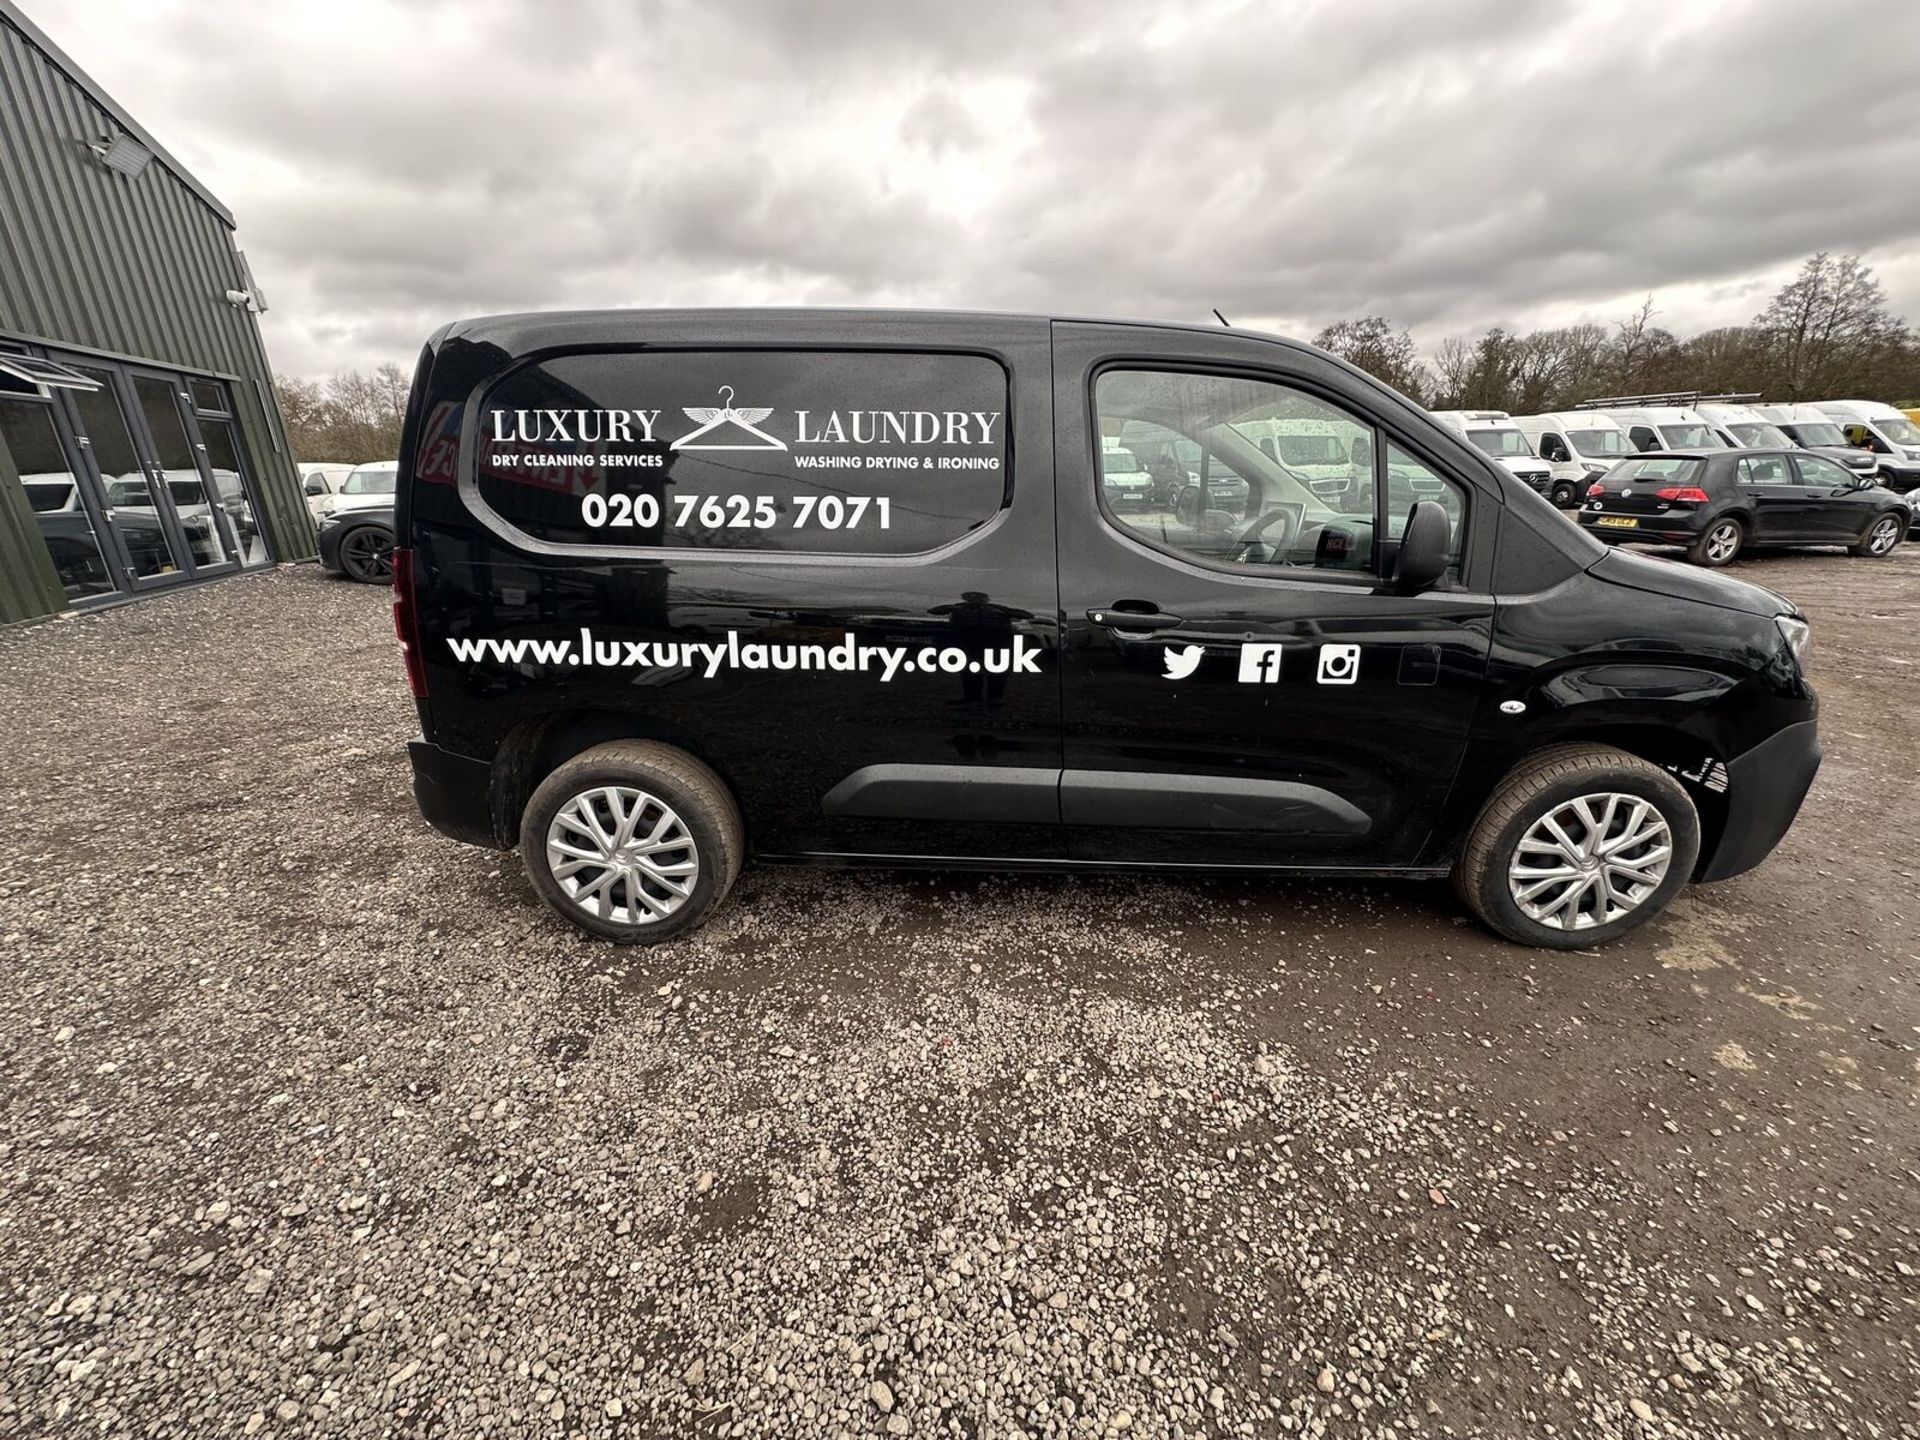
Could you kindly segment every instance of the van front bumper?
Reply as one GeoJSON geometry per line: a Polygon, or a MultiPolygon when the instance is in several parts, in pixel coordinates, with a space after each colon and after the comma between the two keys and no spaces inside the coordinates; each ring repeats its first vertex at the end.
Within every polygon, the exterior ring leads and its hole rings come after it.
{"type": "Polygon", "coordinates": [[[1790,827],[1814,779],[1822,758],[1815,720],[1789,725],[1743,754],[1727,762],[1727,811],[1717,846],[1698,865],[1695,878],[1702,883],[1726,879],[1754,868],[1774,849],[1790,827]]]}
{"type": "Polygon", "coordinates": [[[413,790],[417,805],[426,821],[442,834],[465,843],[492,848],[500,847],[491,822],[489,803],[491,767],[487,762],[455,754],[419,738],[407,742],[413,773],[413,790]]]}

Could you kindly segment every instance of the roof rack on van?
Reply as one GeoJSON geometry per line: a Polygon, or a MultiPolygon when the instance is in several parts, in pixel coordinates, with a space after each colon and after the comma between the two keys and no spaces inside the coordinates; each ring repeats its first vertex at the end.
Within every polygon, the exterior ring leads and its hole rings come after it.
{"type": "Polygon", "coordinates": [[[1692,407],[1702,403],[1727,404],[1752,404],[1761,402],[1761,393],[1741,394],[1705,394],[1695,391],[1597,398],[1579,402],[1572,408],[1579,410],[1626,408],[1667,408],[1692,407]]]}

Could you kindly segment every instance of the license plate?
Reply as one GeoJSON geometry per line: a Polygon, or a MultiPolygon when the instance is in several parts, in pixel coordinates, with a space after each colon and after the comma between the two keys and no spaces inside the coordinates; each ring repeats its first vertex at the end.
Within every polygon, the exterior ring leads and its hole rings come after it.
{"type": "Polygon", "coordinates": [[[1637,528],[1638,519],[1633,517],[1603,516],[1597,518],[1594,523],[1598,526],[1618,528],[1637,528]]]}

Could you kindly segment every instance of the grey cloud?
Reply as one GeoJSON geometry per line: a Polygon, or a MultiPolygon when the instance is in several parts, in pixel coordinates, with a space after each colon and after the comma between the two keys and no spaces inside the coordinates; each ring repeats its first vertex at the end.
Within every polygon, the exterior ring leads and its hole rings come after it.
{"type": "Polygon", "coordinates": [[[441,320],[488,309],[611,303],[904,303],[999,306],[1204,318],[1209,308],[1304,328],[1371,311],[1432,333],[1674,288],[1721,324],[1763,306],[1773,273],[1821,247],[1885,257],[1890,291],[1920,319],[1920,133],[1911,122],[1911,56],[1920,53],[1920,8],[1899,0],[1845,0],[1821,24],[1846,43],[1813,42],[1796,0],[1731,0],[1708,9],[1637,0],[1615,11],[1471,0],[1442,12],[1405,0],[1307,6],[1172,7],[1155,0],[775,3],[425,1],[370,13],[131,0],[46,19],[56,37],[202,174],[239,215],[242,241],[276,304],[267,325],[277,363],[303,373],[402,357],[441,320]]]}

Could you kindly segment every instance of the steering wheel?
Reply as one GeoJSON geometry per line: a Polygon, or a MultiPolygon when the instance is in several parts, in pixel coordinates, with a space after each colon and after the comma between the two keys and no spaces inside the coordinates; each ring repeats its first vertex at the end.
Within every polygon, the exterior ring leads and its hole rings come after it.
{"type": "MultiPolygon", "coordinates": [[[[1237,538],[1230,560],[1237,563],[1267,563],[1278,553],[1278,547],[1264,539],[1265,532],[1277,521],[1285,520],[1290,512],[1283,508],[1275,508],[1264,512],[1249,523],[1237,538]]],[[[1280,541],[1284,543],[1286,538],[1283,531],[1280,541]]]]}

